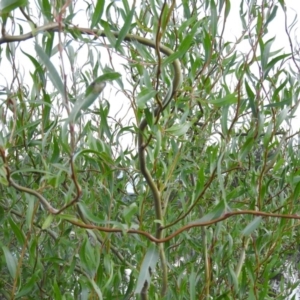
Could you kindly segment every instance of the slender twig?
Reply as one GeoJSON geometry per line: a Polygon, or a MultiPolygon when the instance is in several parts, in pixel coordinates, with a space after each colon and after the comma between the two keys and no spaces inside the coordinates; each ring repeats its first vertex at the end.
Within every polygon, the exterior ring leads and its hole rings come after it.
{"type": "MultiPolygon", "coordinates": [[[[205,221],[201,222],[195,221],[181,227],[177,230],[171,234],[163,238],[158,239],[146,231],[134,229],[129,229],[125,231],[125,233],[130,234],[137,234],[141,235],[145,237],[149,240],[156,243],[164,243],[169,241],[180,234],[192,228],[209,226],[218,223],[234,216],[241,215],[247,215],[260,216],[264,218],[270,217],[271,218],[278,218],[298,220],[300,221],[300,215],[294,214],[281,214],[264,212],[260,211],[250,210],[241,210],[228,212],[223,213],[220,217],[213,219],[209,221],[205,221]]],[[[89,224],[85,224],[81,221],[68,218],[65,218],[66,221],[81,228],[94,229],[105,232],[114,233],[124,233],[124,230],[125,229],[111,228],[103,227],[89,224]]]]}

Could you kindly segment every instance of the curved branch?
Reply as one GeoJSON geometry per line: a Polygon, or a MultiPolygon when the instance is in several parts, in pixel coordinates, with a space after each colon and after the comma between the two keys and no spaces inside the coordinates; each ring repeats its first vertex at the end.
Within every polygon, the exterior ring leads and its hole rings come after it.
{"type": "MultiPolygon", "coordinates": [[[[300,220],[300,215],[292,214],[294,215],[286,214],[280,214],[270,213],[252,210],[242,210],[238,211],[229,212],[225,213],[218,218],[203,222],[195,221],[188,224],[180,228],[168,236],[164,238],[159,239],[153,236],[145,231],[133,229],[129,229],[125,232],[131,234],[138,234],[144,236],[153,242],[158,243],[164,243],[169,241],[181,233],[195,227],[203,227],[212,225],[218,223],[231,217],[237,215],[251,215],[256,216],[277,218],[290,219],[300,220]]],[[[101,226],[91,225],[86,224],[68,217],[64,219],[74,225],[84,228],[90,229],[94,229],[105,232],[114,233],[124,233],[123,229],[102,227],[101,226]]]]}

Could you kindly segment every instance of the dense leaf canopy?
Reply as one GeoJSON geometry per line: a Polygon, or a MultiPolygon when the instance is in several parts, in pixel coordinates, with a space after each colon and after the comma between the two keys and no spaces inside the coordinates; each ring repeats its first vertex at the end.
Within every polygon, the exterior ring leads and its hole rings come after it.
{"type": "Polygon", "coordinates": [[[297,111],[300,99],[300,66],[299,45],[293,37],[297,17],[282,0],[274,1],[187,0],[183,1],[94,1],[2,0],[1,5],[0,76],[0,299],[287,299],[298,285],[299,235],[300,156],[297,111]],[[271,32],[272,26],[281,29],[280,41],[271,32]],[[229,26],[239,29],[233,34],[229,26]]]}

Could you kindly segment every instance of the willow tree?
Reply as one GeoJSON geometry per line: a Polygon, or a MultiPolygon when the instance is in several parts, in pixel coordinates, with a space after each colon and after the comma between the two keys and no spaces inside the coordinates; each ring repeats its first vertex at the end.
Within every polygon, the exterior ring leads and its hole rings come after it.
{"type": "Polygon", "coordinates": [[[80,1],[48,1],[2,0],[1,5],[1,71],[0,196],[1,234],[0,289],[1,299],[269,299],[287,299],[297,285],[298,276],[296,272],[299,247],[299,232],[300,154],[295,123],[300,96],[299,74],[300,70],[298,45],[292,39],[295,20],[287,18],[287,8],[284,1],[241,1],[236,11],[237,1],[144,1],[140,2],[80,1]],[[269,31],[275,23],[285,34],[287,47],[279,49],[269,31]],[[230,34],[228,21],[239,29],[239,36],[230,34]]]}

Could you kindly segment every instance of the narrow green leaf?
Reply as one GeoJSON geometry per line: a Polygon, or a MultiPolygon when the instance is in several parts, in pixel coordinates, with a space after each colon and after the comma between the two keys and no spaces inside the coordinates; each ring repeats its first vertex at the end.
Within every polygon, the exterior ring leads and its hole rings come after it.
{"type": "Polygon", "coordinates": [[[6,213],[4,209],[2,208],[4,207],[0,207],[0,225],[3,223],[6,217],[6,213]]]}
{"type": "Polygon", "coordinates": [[[284,12],[286,10],[285,1],[286,0],[278,0],[278,1],[280,4],[284,12]]]}
{"type": "Polygon", "coordinates": [[[20,229],[15,222],[14,222],[12,218],[9,218],[9,223],[13,231],[16,236],[17,239],[21,246],[23,246],[25,242],[25,236],[21,228],[20,229]]]}
{"type": "Polygon", "coordinates": [[[152,127],[154,122],[154,118],[152,108],[145,107],[144,111],[145,117],[149,126],[152,127]]]}
{"type": "Polygon", "coordinates": [[[70,114],[69,119],[69,120],[76,121],[80,115],[80,110],[84,111],[88,109],[95,101],[99,96],[103,90],[106,84],[107,83],[104,82],[118,79],[120,76],[120,74],[116,72],[110,72],[112,73],[107,73],[100,76],[91,83],[87,88],[84,99],[78,99],[75,104],[70,114]]]}
{"type": "Polygon", "coordinates": [[[97,295],[99,300],[103,300],[103,296],[100,288],[95,282],[94,279],[90,278],[88,278],[88,279],[92,285],[94,290],[95,291],[97,295]]]}
{"type": "Polygon", "coordinates": [[[197,273],[193,270],[192,270],[189,275],[189,289],[190,295],[189,299],[194,300],[196,299],[196,288],[197,284],[196,283],[197,273]]]}
{"type": "Polygon", "coordinates": [[[25,52],[21,49],[22,53],[26,55],[30,60],[33,64],[35,68],[35,73],[36,71],[39,76],[39,77],[43,84],[44,82],[45,84],[45,74],[44,70],[42,66],[34,57],[29,54],[25,52]]]}
{"type": "Polygon", "coordinates": [[[198,196],[202,191],[204,186],[205,180],[205,171],[203,166],[200,166],[200,167],[199,171],[197,175],[197,179],[195,193],[196,197],[198,197],[198,196]]]}
{"type": "Polygon", "coordinates": [[[110,256],[106,255],[104,259],[105,266],[106,264],[107,266],[107,271],[109,275],[109,277],[106,281],[105,285],[103,286],[103,290],[107,289],[110,285],[112,281],[114,274],[114,265],[110,256]]]}
{"type": "MultiPolygon", "coordinates": [[[[110,25],[109,23],[103,20],[101,20],[100,23],[104,30],[105,35],[106,37],[109,41],[112,47],[115,47],[116,42],[116,38],[114,34],[112,34],[111,30],[110,25]]],[[[103,0],[98,0],[101,1],[103,0]]]]}
{"type": "Polygon", "coordinates": [[[60,290],[60,289],[57,283],[56,278],[54,278],[53,289],[55,299],[60,300],[62,300],[62,296],[60,290]]]}
{"type": "Polygon", "coordinates": [[[52,173],[47,171],[34,169],[32,168],[28,168],[26,169],[22,169],[16,170],[10,174],[14,175],[12,174],[27,173],[33,173],[31,172],[39,173],[47,175],[52,175],[52,173]]]}
{"type": "Polygon", "coordinates": [[[102,223],[103,223],[103,220],[95,216],[90,210],[83,202],[80,202],[77,204],[81,212],[85,219],[87,219],[87,220],[97,224],[102,223]]]}
{"type": "Polygon", "coordinates": [[[261,31],[263,18],[262,19],[262,15],[260,11],[257,11],[257,20],[256,29],[256,33],[259,35],[261,31]]]}
{"type": "Polygon", "coordinates": [[[162,136],[160,128],[158,128],[155,133],[156,143],[155,142],[154,156],[155,158],[159,157],[159,154],[161,150],[162,136]]]}
{"type": "Polygon", "coordinates": [[[211,56],[212,50],[212,44],[211,39],[209,33],[208,34],[205,30],[205,35],[203,41],[203,45],[205,53],[205,62],[208,62],[211,56]]]}
{"type": "Polygon", "coordinates": [[[122,0],[123,6],[125,10],[126,14],[127,12],[127,15],[130,10],[130,8],[127,0],[122,0]]]}
{"type": "Polygon", "coordinates": [[[290,56],[292,54],[284,54],[282,55],[281,55],[272,59],[267,65],[264,71],[264,77],[268,77],[267,76],[269,72],[274,66],[277,62],[281,61],[285,58],[290,56]]]}
{"type": "Polygon", "coordinates": [[[146,103],[150,100],[154,98],[157,93],[157,91],[153,89],[151,90],[147,88],[142,88],[140,93],[138,94],[137,99],[137,104],[138,108],[143,109],[146,107],[146,103]]]}
{"type": "Polygon", "coordinates": [[[159,14],[157,10],[158,6],[156,3],[156,1],[152,0],[150,0],[151,12],[152,16],[153,14],[156,21],[157,20],[159,19],[159,14]]]}
{"type": "Polygon", "coordinates": [[[192,222],[191,224],[199,224],[207,222],[213,220],[222,216],[225,211],[225,203],[224,201],[220,201],[215,207],[212,211],[205,215],[201,218],[192,222]]]}
{"type": "Polygon", "coordinates": [[[7,267],[10,274],[13,279],[15,279],[16,275],[17,262],[16,261],[15,257],[13,257],[13,256],[9,250],[6,246],[3,246],[2,249],[4,253],[4,255],[6,262],[7,267]]]}
{"type": "MultiPolygon", "coordinates": [[[[134,272],[131,272],[130,274],[129,283],[127,284],[127,288],[126,293],[123,299],[124,300],[128,300],[132,299],[132,294],[134,287],[135,278],[134,276],[134,272]]],[[[125,271],[126,273],[126,268],[125,271]]],[[[127,277],[127,274],[126,275],[127,277]]]]}
{"type": "Polygon", "coordinates": [[[37,44],[35,45],[35,49],[42,62],[44,63],[49,73],[49,76],[51,81],[54,86],[64,98],[64,86],[60,76],[54,66],[51,62],[49,58],[41,47],[37,44]]]}
{"type": "Polygon", "coordinates": [[[51,6],[48,0],[42,0],[41,5],[41,10],[43,15],[47,18],[48,22],[52,22],[53,18],[51,12],[51,6]]]}
{"type": "Polygon", "coordinates": [[[49,215],[48,215],[43,224],[42,227],[43,230],[48,229],[51,224],[54,218],[55,217],[51,214],[49,215]]]}
{"type": "Polygon", "coordinates": [[[107,154],[109,153],[104,152],[100,152],[95,150],[89,149],[84,149],[84,150],[77,152],[74,156],[74,161],[78,156],[83,155],[89,156],[89,154],[95,154],[100,158],[103,163],[112,164],[114,163],[114,160],[107,154]]]}
{"type": "Polygon", "coordinates": [[[243,4],[241,1],[240,8],[239,12],[240,18],[242,25],[243,30],[246,30],[248,25],[247,26],[248,22],[247,24],[246,19],[245,17],[247,13],[248,16],[248,12],[244,12],[243,8],[243,4]]]}
{"type": "MultiPolygon", "coordinates": [[[[75,59],[77,55],[76,55],[73,47],[71,46],[73,45],[68,45],[67,48],[67,54],[70,62],[70,66],[71,65],[73,66],[75,63],[75,59]]],[[[94,72],[95,70],[95,74],[98,74],[98,70],[99,62],[97,61],[94,69],[93,70],[93,74],[94,72]]]]}
{"type": "Polygon", "coordinates": [[[1,0],[0,5],[0,10],[1,14],[5,14],[8,13],[17,8],[20,7],[26,6],[28,1],[26,0],[1,0]]]}
{"type": "Polygon", "coordinates": [[[279,115],[276,116],[275,130],[276,129],[280,128],[279,127],[282,123],[282,122],[286,120],[290,109],[291,108],[287,107],[283,109],[282,109],[279,114],[279,115]]]}
{"type": "Polygon", "coordinates": [[[275,5],[270,15],[268,17],[265,25],[266,29],[268,25],[276,16],[278,7],[279,6],[275,5]]]}
{"type": "Polygon", "coordinates": [[[191,24],[192,24],[196,21],[197,17],[198,16],[194,15],[190,18],[186,18],[188,19],[183,22],[182,22],[178,30],[178,36],[182,36],[180,35],[182,34],[186,31],[187,27],[191,26],[191,24]]]}
{"type": "Polygon", "coordinates": [[[105,2],[104,0],[97,0],[97,1],[96,5],[95,10],[92,17],[91,28],[93,28],[98,24],[101,19],[104,10],[104,6],[105,2]]]}
{"type": "Polygon", "coordinates": [[[226,1],[225,8],[225,17],[227,18],[230,12],[231,6],[231,4],[230,0],[224,0],[226,1]]]}
{"type": "Polygon", "coordinates": [[[106,84],[105,82],[97,84],[96,83],[95,87],[88,87],[88,89],[84,98],[85,99],[78,99],[75,104],[72,110],[70,115],[70,119],[75,120],[76,120],[80,111],[80,110],[84,111],[90,107],[100,95],[104,88],[106,84]],[[99,86],[99,90],[98,88],[99,86]]]}
{"type": "Polygon", "coordinates": [[[50,126],[49,126],[45,132],[43,138],[42,136],[42,140],[41,149],[44,156],[46,151],[47,153],[48,151],[49,141],[51,138],[52,133],[54,128],[55,128],[57,124],[56,122],[52,122],[50,126]]]}
{"type": "Polygon", "coordinates": [[[168,17],[170,10],[170,8],[166,1],[165,4],[163,7],[163,11],[161,13],[161,27],[160,29],[161,33],[165,33],[166,27],[167,29],[169,19],[168,17]]]}
{"type": "Polygon", "coordinates": [[[228,126],[227,126],[228,121],[228,117],[229,107],[228,105],[224,106],[223,105],[222,109],[221,124],[222,132],[224,136],[227,136],[228,130],[228,126]]]}
{"type": "Polygon", "coordinates": [[[140,294],[143,288],[145,281],[147,281],[149,286],[151,281],[150,271],[151,273],[155,270],[157,262],[159,258],[159,253],[157,248],[158,246],[152,243],[148,249],[141,266],[139,276],[137,281],[137,285],[135,290],[135,294],[140,294]]]}
{"type": "Polygon", "coordinates": [[[140,79],[142,84],[149,89],[152,89],[153,88],[152,79],[150,76],[148,71],[147,68],[144,68],[143,70],[143,74],[142,74],[140,79]]]}
{"type": "Polygon", "coordinates": [[[217,33],[217,29],[218,17],[216,4],[214,0],[211,0],[210,3],[210,9],[211,7],[210,14],[211,14],[210,21],[211,21],[210,24],[211,34],[214,38],[215,37],[217,33]]]}
{"type": "Polygon", "coordinates": [[[273,132],[273,125],[274,124],[270,123],[267,128],[263,137],[263,144],[265,148],[267,148],[272,134],[273,132]]]}
{"type": "Polygon", "coordinates": [[[299,200],[300,190],[300,183],[299,181],[296,185],[296,186],[293,191],[293,197],[294,201],[298,201],[299,200]]]}
{"type": "Polygon", "coordinates": [[[237,103],[237,94],[235,93],[231,93],[233,94],[229,94],[222,98],[209,101],[209,104],[212,104],[219,107],[226,105],[229,105],[237,103]]]}
{"type": "Polygon", "coordinates": [[[234,270],[230,264],[229,266],[229,270],[233,283],[234,288],[237,292],[239,290],[238,287],[239,289],[238,279],[234,270]]]}
{"type": "Polygon", "coordinates": [[[31,228],[33,221],[33,216],[35,200],[34,200],[33,196],[26,193],[25,196],[27,204],[26,219],[27,226],[31,229],[31,228]]]}
{"type": "Polygon", "coordinates": [[[76,217],[76,216],[68,214],[60,214],[58,215],[60,219],[70,221],[72,221],[80,223],[82,222],[77,218],[76,217]]]}
{"type": "Polygon", "coordinates": [[[51,57],[53,53],[52,53],[54,37],[54,32],[49,32],[49,34],[47,34],[47,36],[45,44],[45,52],[48,57],[51,57]]]}
{"type": "Polygon", "coordinates": [[[223,201],[224,201],[227,206],[226,199],[226,194],[224,184],[224,178],[222,174],[222,167],[223,157],[225,153],[226,152],[222,151],[219,156],[218,158],[217,165],[217,172],[218,184],[220,191],[221,189],[222,195],[223,201]]]}
{"type": "Polygon", "coordinates": [[[247,81],[245,79],[245,84],[247,95],[248,95],[249,105],[251,109],[253,117],[256,118],[257,118],[257,112],[258,112],[256,103],[255,102],[255,97],[256,97],[252,90],[251,89],[247,81]]]}
{"type": "Polygon", "coordinates": [[[283,100],[285,101],[276,102],[278,103],[273,103],[265,105],[263,106],[267,108],[272,107],[277,107],[282,108],[286,105],[288,105],[292,102],[289,100],[283,100]]]}
{"type": "Polygon", "coordinates": [[[245,228],[242,232],[242,234],[246,236],[250,235],[253,231],[257,229],[260,224],[262,220],[262,218],[260,215],[259,217],[255,217],[253,221],[246,226],[245,228]]]}
{"type": "Polygon", "coordinates": [[[263,45],[262,51],[261,60],[262,69],[265,74],[266,71],[266,67],[267,69],[268,62],[270,55],[270,51],[273,41],[274,43],[275,38],[273,38],[269,40],[263,45]]]}
{"type": "Polygon", "coordinates": [[[254,139],[253,137],[249,137],[243,145],[241,149],[241,151],[239,151],[238,158],[241,161],[243,161],[248,153],[249,153],[252,148],[254,144],[254,139]]]}
{"type": "Polygon", "coordinates": [[[49,120],[51,108],[52,108],[50,96],[48,94],[44,93],[43,92],[43,96],[45,104],[43,108],[42,115],[42,119],[44,131],[49,125],[49,120]]]}
{"type": "Polygon", "coordinates": [[[195,38],[195,35],[197,31],[199,28],[199,22],[197,22],[194,26],[189,34],[187,34],[181,43],[176,52],[167,57],[164,61],[163,64],[165,66],[171,63],[175,60],[182,57],[188,50],[190,47],[195,38]]]}
{"type": "Polygon", "coordinates": [[[230,296],[229,295],[230,292],[228,291],[221,294],[221,295],[215,298],[215,300],[231,300],[230,296]]]}
{"type": "Polygon", "coordinates": [[[57,163],[59,161],[60,155],[60,150],[57,137],[55,136],[53,136],[52,143],[53,143],[52,146],[53,146],[52,149],[52,155],[50,161],[52,163],[57,163]]]}
{"type": "MultiPolygon", "coordinates": [[[[23,131],[26,127],[28,130],[28,138],[31,139],[32,135],[40,124],[41,124],[41,119],[40,119],[36,121],[32,121],[27,123],[23,126],[19,126],[17,131],[18,133],[23,131]]],[[[35,141],[31,141],[31,143],[34,143],[39,144],[39,141],[37,140],[35,141]]]]}
{"type": "Polygon", "coordinates": [[[86,238],[86,239],[82,246],[83,254],[85,257],[85,261],[87,270],[91,276],[92,277],[94,277],[96,273],[97,267],[95,263],[95,250],[98,251],[93,247],[91,245],[90,239],[86,238]]]}
{"type": "Polygon", "coordinates": [[[165,132],[166,132],[172,135],[179,136],[184,135],[188,130],[191,126],[191,123],[189,122],[187,122],[183,124],[176,124],[171,127],[166,129],[165,132]]]}
{"type": "Polygon", "coordinates": [[[288,81],[288,78],[287,78],[278,86],[280,87],[277,87],[273,93],[272,98],[273,101],[277,101],[278,97],[279,99],[279,94],[282,89],[285,88],[288,81]]]}
{"type": "Polygon", "coordinates": [[[120,78],[121,76],[121,74],[117,72],[108,72],[96,78],[87,88],[85,95],[87,96],[91,93],[96,93],[99,91],[95,91],[95,84],[100,84],[103,82],[116,80],[120,78]]]}
{"type": "MultiPolygon", "coordinates": [[[[190,4],[188,0],[184,0],[186,1],[182,1],[183,8],[184,14],[185,19],[188,19],[192,17],[191,14],[192,7],[191,9],[190,7],[189,3],[190,4]]],[[[193,14],[194,16],[194,13],[193,14]]]]}
{"type": "Polygon", "coordinates": [[[133,7],[127,16],[124,24],[118,35],[118,36],[115,47],[118,51],[122,42],[127,34],[129,30],[132,25],[132,21],[135,10],[135,8],[133,7]]]}
{"type": "MultiPolygon", "coordinates": [[[[17,299],[30,294],[36,286],[37,281],[38,283],[38,278],[37,272],[29,277],[31,278],[24,284],[23,282],[20,290],[17,294],[15,298],[17,299]]],[[[57,299],[56,297],[55,299],[57,299]]]]}
{"type": "Polygon", "coordinates": [[[85,238],[80,248],[79,252],[80,264],[82,268],[86,271],[88,275],[92,277],[95,275],[95,271],[92,265],[93,257],[90,256],[91,253],[88,253],[89,248],[86,245],[90,243],[88,238],[85,238]]]}
{"type": "Polygon", "coordinates": [[[130,205],[124,208],[123,212],[123,216],[127,224],[131,224],[132,219],[133,215],[137,213],[138,211],[138,207],[136,203],[131,203],[130,205]]]}

